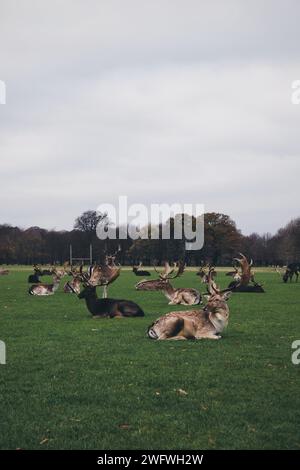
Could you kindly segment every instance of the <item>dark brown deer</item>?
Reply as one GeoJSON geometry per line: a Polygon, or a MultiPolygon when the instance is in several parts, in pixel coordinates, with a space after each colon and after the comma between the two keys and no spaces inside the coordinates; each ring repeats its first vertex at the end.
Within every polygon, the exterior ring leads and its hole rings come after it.
{"type": "Polygon", "coordinates": [[[283,273],[280,273],[280,268],[277,267],[276,270],[281,276],[282,274],[282,279],[284,283],[287,283],[289,280],[291,283],[294,276],[296,277],[296,282],[298,282],[298,280],[300,269],[300,262],[294,262],[287,265],[283,273]]]}
{"type": "Polygon", "coordinates": [[[171,312],[157,319],[148,329],[148,337],[152,339],[161,340],[196,340],[205,338],[210,339],[217,340],[221,338],[220,334],[228,324],[229,316],[229,308],[227,304],[232,289],[226,289],[222,291],[217,287],[210,274],[207,285],[208,295],[208,301],[204,309],[196,310],[171,312]]]}
{"type": "Polygon", "coordinates": [[[135,275],[138,276],[143,276],[148,277],[146,276],[151,276],[151,273],[148,271],[139,269],[142,267],[142,262],[140,262],[138,266],[133,266],[132,270],[135,275]]]}
{"type": "Polygon", "coordinates": [[[87,308],[94,318],[102,318],[125,317],[140,317],[144,316],[143,310],[134,302],[127,300],[123,300],[108,298],[104,298],[100,299],[97,297],[96,286],[93,286],[85,284],[83,291],[77,296],[81,299],[85,299],[87,308]]]}
{"type": "Polygon", "coordinates": [[[228,272],[224,275],[232,277],[236,282],[240,282],[241,278],[241,275],[238,268],[234,266],[233,265],[233,269],[235,270],[231,271],[228,272]]]}
{"type": "Polygon", "coordinates": [[[189,288],[175,288],[171,285],[170,280],[174,279],[182,275],[185,268],[184,263],[180,262],[177,267],[177,271],[173,274],[176,267],[171,267],[167,261],[162,272],[158,272],[155,266],[154,267],[155,271],[159,274],[159,279],[155,280],[142,281],[137,284],[136,287],[137,290],[147,290],[162,291],[169,301],[169,305],[175,305],[179,304],[186,305],[195,305],[201,303],[201,296],[200,292],[195,289],[189,288]]]}

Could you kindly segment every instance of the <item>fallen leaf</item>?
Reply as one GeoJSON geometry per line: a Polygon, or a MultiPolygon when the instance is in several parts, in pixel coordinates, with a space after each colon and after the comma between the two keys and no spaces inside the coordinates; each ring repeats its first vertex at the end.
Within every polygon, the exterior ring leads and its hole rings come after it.
{"type": "Polygon", "coordinates": [[[44,438],[43,440],[42,438],[42,442],[41,440],[40,445],[42,445],[48,442],[50,440],[48,438],[44,438]]]}
{"type": "Polygon", "coordinates": [[[177,389],[176,391],[179,395],[183,396],[187,396],[188,394],[189,393],[184,390],[180,388],[181,389],[177,389]]]}
{"type": "Polygon", "coordinates": [[[126,424],[120,424],[119,427],[120,429],[124,429],[125,430],[130,429],[130,425],[125,423],[126,424]]]}

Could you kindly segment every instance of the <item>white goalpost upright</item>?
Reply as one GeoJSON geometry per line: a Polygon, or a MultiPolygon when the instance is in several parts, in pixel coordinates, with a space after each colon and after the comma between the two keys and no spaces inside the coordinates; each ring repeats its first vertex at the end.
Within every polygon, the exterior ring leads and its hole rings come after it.
{"type": "Polygon", "coordinates": [[[93,255],[92,244],[90,244],[89,253],[89,257],[73,257],[73,249],[71,243],[70,246],[70,252],[69,250],[70,255],[70,259],[69,261],[71,266],[73,263],[74,262],[80,262],[80,264],[84,264],[86,260],[87,261],[88,261],[91,266],[93,263],[93,255]]]}

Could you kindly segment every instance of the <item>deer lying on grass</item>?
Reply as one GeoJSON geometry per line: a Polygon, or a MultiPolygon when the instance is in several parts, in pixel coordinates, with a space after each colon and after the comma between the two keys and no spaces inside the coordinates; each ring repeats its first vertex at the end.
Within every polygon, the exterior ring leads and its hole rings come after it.
{"type": "Polygon", "coordinates": [[[143,310],[135,303],[131,301],[108,298],[99,299],[97,296],[96,287],[96,278],[92,270],[90,276],[81,273],[81,281],[83,282],[84,288],[78,295],[78,299],[85,299],[87,307],[93,318],[102,318],[125,317],[139,317],[144,316],[143,310]]]}
{"type": "Polygon", "coordinates": [[[127,300],[122,300],[109,298],[105,298],[99,299],[96,292],[96,286],[85,285],[84,289],[77,297],[81,299],[85,299],[88,310],[92,314],[93,318],[102,318],[125,317],[140,317],[144,316],[143,310],[135,303],[131,301],[127,300]]]}
{"type": "Polygon", "coordinates": [[[132,270],[135,275],[138,276],[151,276],[151,273],[148,271],[139,269],[142,267],[142,261],[141,263],[140,261],[139,266],[133,266],[132,270]]]}
{"type": "Polygon", "coordinates": [[[209,273],[207,288],[208,292],[208,301],[204,309],[200,310],[181,311],[171,312],[157,319],[149,328],[147,333],[149,338],[159,340],[196,340],[205,338],[217,340],[221,338],[220,334],[228,324],[229,316],[229,309],[227,302],[231,294],[231,289],[220,290],[212,279],[212,275],[209,273]]]}
{"type": "Polygon", "coordinates": [[[55,270],[55,269],[52,271],[53,275],[53,283],[51,284],[44,284],[42,283],[38,284],[34,284],[30,287],[28,291],[30,295],[42,296],[46,296],[53,295],[59,287],[60,281],[63,275],[61,272],[55,270]]]}
{"type": "Polygon", "coordinates": [[[9,270],[0,268],[0,276],[7,275],[9,274],[9,270]]]}
{"type": "Polygon", "coordinates": [[[30,274],[28,277],[28,283],[39,283],[41,282],[39,278],[42,274],[40,269],[35,265],[33,266],[34,270],[34,274],[30,274]]]}
{"type": "Polygon", "coordinates": [[[234,260],[240,264],[241,271],[235,275],[237,280],[231,282],[228,287],[233,289],[233,291],[238,292],[244,292],[263,293],[265,292],[261,285],[256,282],[252,270],[253,261],[248,262],[247,258],[241,252],[240,254],[241,258],[235,258],[234,260]],[[251,281],[252,285],[249,285],[251,281]]]}
{"type": "Polygon", "coordinates": [[[49,268],[43,269],[38,265],[33,265],[34,271],[34,273],[38,276],[45,276],[52,275],[52,269],[54,268],[49,268]]]}
{"type": "Polygon", "coordinates": [[[226,276],[229,276],[233,278],[235,282],[238,282],[238,284],[241,280],[241,275],[237,267],[233,267],[234,271],[230,271],[226,273],[226,276]]]}
{"type": "Polygon", "coordinates": [[[196,274],[196,275],[201,277],[202,283],[207,284],[208,282],[208,275],[210,271],[213,279],[217,276],[217,271],[216,273],[215,268],[210,265],[206,264],[207,265],[201,266],[196,274]]]}
{"type": "Polygon", "coordinates": [[[177,271],[172,277],[175,267],[171,267],[169,263],[166,261],[163,272],[158,272],[155,266],[154,267],[155,271],[159,274],[159,279],[146,281],[141,281],[135,285],[137,290],[143,290],[162,291],[169,301],[169,305],[175,305],[179,304],[184,305],[195,305],[201,303],[202,298],[200,292],[195,289],[191,288],[173,288],[170,282],[170,280],[178,277],[183,274],[185,267],[182,262],[178,264],[177,271]]]}

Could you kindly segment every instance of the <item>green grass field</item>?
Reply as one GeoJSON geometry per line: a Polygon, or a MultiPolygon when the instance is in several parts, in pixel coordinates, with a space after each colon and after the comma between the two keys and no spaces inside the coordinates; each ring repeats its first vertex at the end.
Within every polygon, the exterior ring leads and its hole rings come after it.
{"type": "MultiPolygon", "coordinates": [[[[130,319],[95,320],[90,318],[84,302],[73,295],[64,294],[61,289],[52,297],[33,297],[28,295],[27,270],[14,269],[9,276],[0,278],[0,340],[5,341],[7,349],[7,364],[0,367],[0,449],[296,449],[300,449],[300,367],[291,363],[291,343],[300,337],[300,284],[284,285],[276,273],[259,272],[256,279],[264,283],[267,294],[234,294],[230,301],[230,316],[229,325],[221,341],[175,341],[157,342],[149,340],[145,333],[148,325],[160,315],[171,310],[190,307],[170,307],[162,293],[134,291],[134,285],[138,278],[126,270],[109,290],[110,297],[133,299],[142,306],[146,314],[144,318],[130,319]]],[[[178,286],[200,287],[199,280],[194,272],[187,272],[173,283],[178,286]]],[[[217,281],[224,287],[228,280],[222,272],[217,281]]]]}

